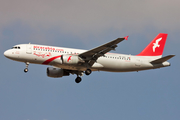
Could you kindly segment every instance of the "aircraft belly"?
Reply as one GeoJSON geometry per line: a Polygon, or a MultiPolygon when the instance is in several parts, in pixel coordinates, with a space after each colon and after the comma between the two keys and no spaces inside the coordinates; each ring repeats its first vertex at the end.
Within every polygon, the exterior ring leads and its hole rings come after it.
{"type": "Polygon", "coordinates": [[[114,59],[111,59],[107,60],[100,60],[97,62],[103,65],[103,68],[99,70],[105,71],[120,72],[126,70],[130,70],[134,67],[136,66],[130,61],[125,61],[114,59]]]}

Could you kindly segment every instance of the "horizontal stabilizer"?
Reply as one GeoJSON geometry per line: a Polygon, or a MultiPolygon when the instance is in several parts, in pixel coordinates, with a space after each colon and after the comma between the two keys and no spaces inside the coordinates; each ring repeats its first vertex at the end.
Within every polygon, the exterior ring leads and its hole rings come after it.
{"type": "Polygon", "coordinates": [[[175,56],[176,55],[170,55],[163,57],[159,59],[157,59],[155,60],[150,62],[150,63],[155,64],[163,63],[164,62],[175,56]]]}

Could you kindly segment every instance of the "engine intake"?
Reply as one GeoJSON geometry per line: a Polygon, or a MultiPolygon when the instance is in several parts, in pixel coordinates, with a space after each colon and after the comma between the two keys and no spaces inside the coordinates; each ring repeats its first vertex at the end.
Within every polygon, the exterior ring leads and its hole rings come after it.
{"type": "Polygon", "coordinates": [[[65,71],[65,70],[60,68],[48,67],[47,70],[47,76],[50,77],[56,78],[65,76],[69,76],[71,74],[69,72],[65,71]]]}

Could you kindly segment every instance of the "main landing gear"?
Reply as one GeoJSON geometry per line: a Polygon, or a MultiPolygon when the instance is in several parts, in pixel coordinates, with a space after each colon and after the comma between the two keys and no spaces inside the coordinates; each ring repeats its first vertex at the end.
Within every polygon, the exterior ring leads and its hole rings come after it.
{"type": "Polygon", "coordinates": [[[76,73],[75,73],[77,76],[77,78],[75,80],[76,83],[80,83],[82,80],[82,78],[78,76],[84,76],[83,75],[83,71],[76,71],[76,73]]]}
{"type": "MultiPolygon", "coordinates": [[[[77,78],[75,80],[76,83],[80,83],[82,80],[81,76],[80,78],[79,75],[82,76],[83,74],[83,72],[79,72],[81,73],[77,73],[77,78]]],[[[90,70],[92,69],[88,69],[84,72],[86,75],[90,75],[92,71],[90,70]]]]}
{"type": "Polygon", "coordinates": [[[86,75],[90,75],[92,71],[90,70],[92,69],[87,69],[85,72],[86,75]]]}
{"type": "Polygon", "coordinates": [[[26,66],[26,68],[24,70],[25,73],[29,72],[28,71],[29,62],[25,62],[26,66]]]}
{"type": "Polygon", "coordinates": [[[77,77],[75,80],[76,83],[80,83],[82,80],[82,78],[78,76],[77,77]]]}

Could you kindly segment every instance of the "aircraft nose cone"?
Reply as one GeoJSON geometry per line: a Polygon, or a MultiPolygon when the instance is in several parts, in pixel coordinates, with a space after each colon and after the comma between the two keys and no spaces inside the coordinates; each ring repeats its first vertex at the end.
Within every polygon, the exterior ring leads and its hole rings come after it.
{"type": "Polygon", "coordinates": [[[7,50],[4,52],[4,56],[8,58],[9,56],[9,51],[7,50]]]}

